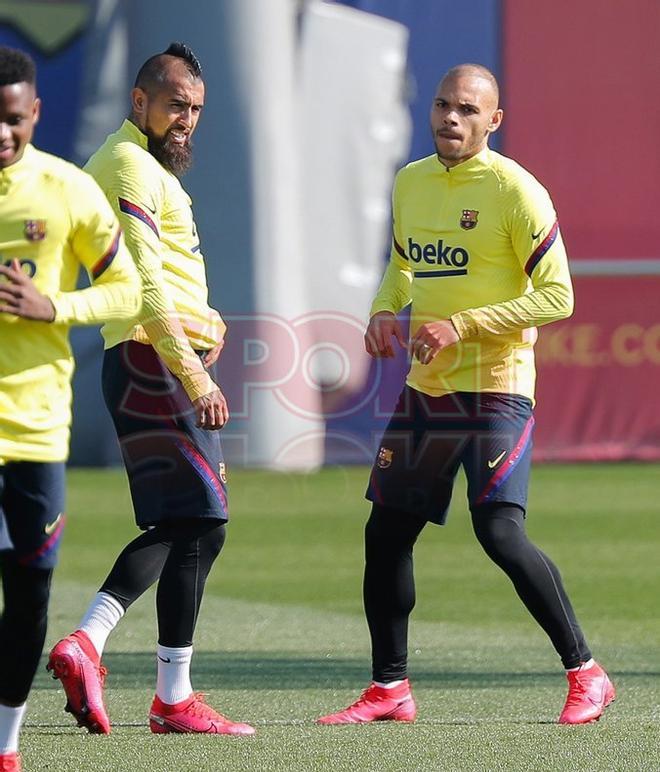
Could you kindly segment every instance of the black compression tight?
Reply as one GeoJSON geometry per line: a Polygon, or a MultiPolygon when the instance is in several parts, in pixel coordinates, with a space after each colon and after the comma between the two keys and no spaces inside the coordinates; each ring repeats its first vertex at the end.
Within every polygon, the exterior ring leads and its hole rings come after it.
{"type": "Polygon", "coordinates": [[[363,590],[364,606],[372,644],[372,659],[373,681],[386,682],[406,678],[407,657],[408,618],[415,604],[415,591],[412,554],[414,545],[426,522],[408,513],[374,504],[365,529],[365,568],[363,590]]]}
{"type": "Polygon", "coordinates": [[[10,551],[1,554],[0,561],[4,599],[4,608],[0,624],[0,703],[16,706],[26,702],[42,652],[47,630],[47,617],[51,578],[53,570],[20,565],[10,551]]]}
{"type": "Polygon", "coordinates": [[[114,596],[126,609],[154,583],[158,581],[156,603],[160,644],[169,647],[183,647],[191,645],[207,576],[224,543],[225,537],[225,525],[216,519],[195,518],[165,523],[143,533],[126,546],[119,556],[100,590],[114,596]]]}
{"type": "Polygon", "coordinates": [[[531,542],[526,534],[523,510],[516,506],[501,504],[477,506],[472,513],[472,522],[475,533],[486,554],[507,574],[524,605],[549,637],[565,668],[575,667],[590,659],[591,655],[563,585],[559,571],[550,558],[531,542]]]}
{"type": "MultiPolygon", "coordinates": [[[[407,647],[408,617],[415,604],[415,596],[412,553],[414,544],[426,523],[408,513],[374,504],[365,532],[366,562],[364,580],[364,603],[372,644],[373,680],[383,682],[405,678],[407,673],[407,647]]],[[[516,506],[498,504],[475,508],[472,514],[473,526],[478,540],[491,559],[506,572],[526,607],[549,636],[565,667],[575,667],[591,657],[563,586],[559,572],[549,558],[530,542],[525,532],[523,511],[516,506]]]]}

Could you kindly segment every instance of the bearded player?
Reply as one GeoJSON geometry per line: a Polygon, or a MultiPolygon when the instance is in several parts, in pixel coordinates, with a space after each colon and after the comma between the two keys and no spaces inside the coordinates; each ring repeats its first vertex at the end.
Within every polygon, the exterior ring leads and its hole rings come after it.
{"type": "Polygon", "coordinates": [[[147,60],[138,73],[131,95],[131,115],[91,158],[86,167],[100,185],[119,218],[143,284],[143,307],[139,317],[104,329],[106,349],[102,377],[105,400],[117,432],[127,472],[136,521],[143,532],[123,549],[75,632],[58,643],[51,652],[49,666],[66,691],[69,711],[92,733],[109,733],[111,724],[101,695],[105,672],[100,659],[108,636],[133,602],[155,582],[158,626],[156,693],[148,716],[153,733],[253,734],[253,727],[227,719],[193,692],[190,675],[194,633],[207,576],[224,543],[228,512],[223,458],[218,431],[229,418],[225,398],[207,370],[220,354],[225,326],[218,313],[209,306],[204,261],[189,199],[179,180],[193,161],[191,141],[204,105],[205,89],[199,62],[188,46],[178,43],[147,60]]]}

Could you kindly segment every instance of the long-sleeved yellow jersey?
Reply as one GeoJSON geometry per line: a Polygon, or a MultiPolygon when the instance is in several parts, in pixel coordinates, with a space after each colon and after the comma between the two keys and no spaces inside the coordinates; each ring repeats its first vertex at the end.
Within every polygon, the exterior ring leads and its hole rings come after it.
{"type": "Polygon", "coordinates": [[[428,366],[413,360],[406,382],[413,388],[433,396],[458,391],[477,392],[486,391],[517,394],[533,399],[535,380],[533,345],[536,339],[536,327],[571,315],[573,306],[573,295],[567,257],[550,197],[541,184],[517,163],[487,148],[467,161],[448,169],[433,155],[414,162],[399,170],[393,192],[393,234],[390,262],[370,312],[386,311],[397,313],[411,303],[411,337],[423,323],[445,319],[452,320],[461,340],[441,352],[428,366]]]}
{"type": "Polygon", "coordinates": [[[140,315],[133,320],[107,323],[102,330],[107,349],[127,339],[151,344],[170,371],[180,380],[191,400],[209,393],[217,388],[204,368],[194,349],[209,350],[221,341],[226,327],[217,311],[209,307],[205,267],[191,208],[191,200],[175,175],[166,170],[148,150],[148,139],[132,121],[125,120],[118,131],[110,135],[85,166],[104,191],[122,226],[128,247],[133,257],[143,283],[143,301],[140,315]]]}
{"type": "Polygon", "coordinates": [[[71,413],[71,380],[74,364],[68,338],[69,325],[98,323],[108,320],[134,317],[140,306],[140,280],[123,240],[118,221],[102,192],[91,177],[70,163],[27,145],[21,160],[0,171],[0,261],[8,265],[16,258],[40,291],[52,300],[57,315],[53,323],[26,320],[7,313],[0,313],[0,463],[13,460],[53,462],[65,460],[68,454],[71,413]],[[91,280],[91,287],[77,291],[76,286],[81,266],[86,269],[91,280]]]}

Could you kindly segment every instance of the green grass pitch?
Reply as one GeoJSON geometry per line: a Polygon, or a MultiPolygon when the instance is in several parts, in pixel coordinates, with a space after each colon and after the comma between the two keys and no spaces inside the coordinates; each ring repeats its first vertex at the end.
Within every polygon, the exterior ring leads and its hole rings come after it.
{"type": "MultiPolygon", "coordinates": [[[[284,475],[236,470],[230,477],[232,516],[227,544],[210,577],[197,632],[193,674],[194,688],[208,692],[210,702],[233,718],[252,722],[258,730],[253,738],[150,735],[146,719],[155,684],[153,591],[134,605],[109,641],[105,661],[110,671],[106,698],[114,727],[110,737],[89,736],[63,710],[64,694],[41,667],[31,696],[21,745],[25,770],[173,772],[180,770],[535,770],[660,770],[660,661],[658,468],[650,465],[540,466],[533,472],[529,522],[530,536],[557,561],[595,654],[613,674],[619,697],[598,724],[563,728],[554,723],[565,697],[565,678],[549,642],[524,611],[507,580],[481,552],[469,528],[463,481],[458,484],[448,526],[426,528],[416,549],[417,601],[410,634],[410,671],[420,715],[415,725],[314,726],[314,717],[350,703],[369,682],[368,638],[361,608],[362,530],[368,507],[362,497],[367,470],[335,467],[314,475],[284,475]]],[[[69,475],[68,527],[54,586],[47,646],[74,627],[121,546],[135,533],[124,475],[119,471],[71,471],[69,475]]]]}

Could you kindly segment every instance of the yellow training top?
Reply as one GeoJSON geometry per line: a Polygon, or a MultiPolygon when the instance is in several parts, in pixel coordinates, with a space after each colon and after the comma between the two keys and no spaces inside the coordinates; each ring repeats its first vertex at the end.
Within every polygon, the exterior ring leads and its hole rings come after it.
{"type": "Polygon", "coordinates": [[[204,261],[191,209],[191,200],[176,176],[165,169],[148,150],[148,138],[130,121],[126,119],[118,131],[108,136],[105,142],[84,167],[98,182],[118,216],[143,284],[143,305],[139,316],[128,322],[110,322],[101,329],[107,349],[127,339],[152,344],[168,369],[181,381],[191,401],[217,389],[193,349],[211,349],[222,340],[226,328],[218,312],[209,307],[204,261]]]}
{"type": "Polygon", "coordinates": [[[0,313],[0,462],[23,460],[48,462],[65,460],[68,454],[71,394],[70,382],[74,367],[68,336],[69,325],[98,323],[105,320],[132,317],[137,313],[140,301],[140,281],[122,237],[117,220],[101,191],[91,177],[71,164],[28,145],[19,161],[0,171],[0,262],[7,264],[17,258],[26,273],[32,277],[37,289],[51,299],[57,313],[53,323],[26,320],[10,314],[0,313]],[[81,264],[87,270],[93,286],[81,290],[75,290],[81,264]]]}
{"type": "Polygon", "coordinates": [[[554,208],[547,192],[533,176],[514,161],[486,148],[474,157],[448,170],[435,155],[411,163],[397,173],[393,195],[393,236],[390,262],[370,312],[386,311],[397,313],[411,302],[411,337],[419,326],[430,321],[451,319],[461,339],[457,344],[442,351],[428,366],[413,360],[406,382],[412,387],[432,396],[458,391],[477,392],[485,391],[518,394],[533,399],[535,380],[533,346],[536,339],[536,327],[571,315],[573,306],[573,295],[567,259],[554,208]]]}

